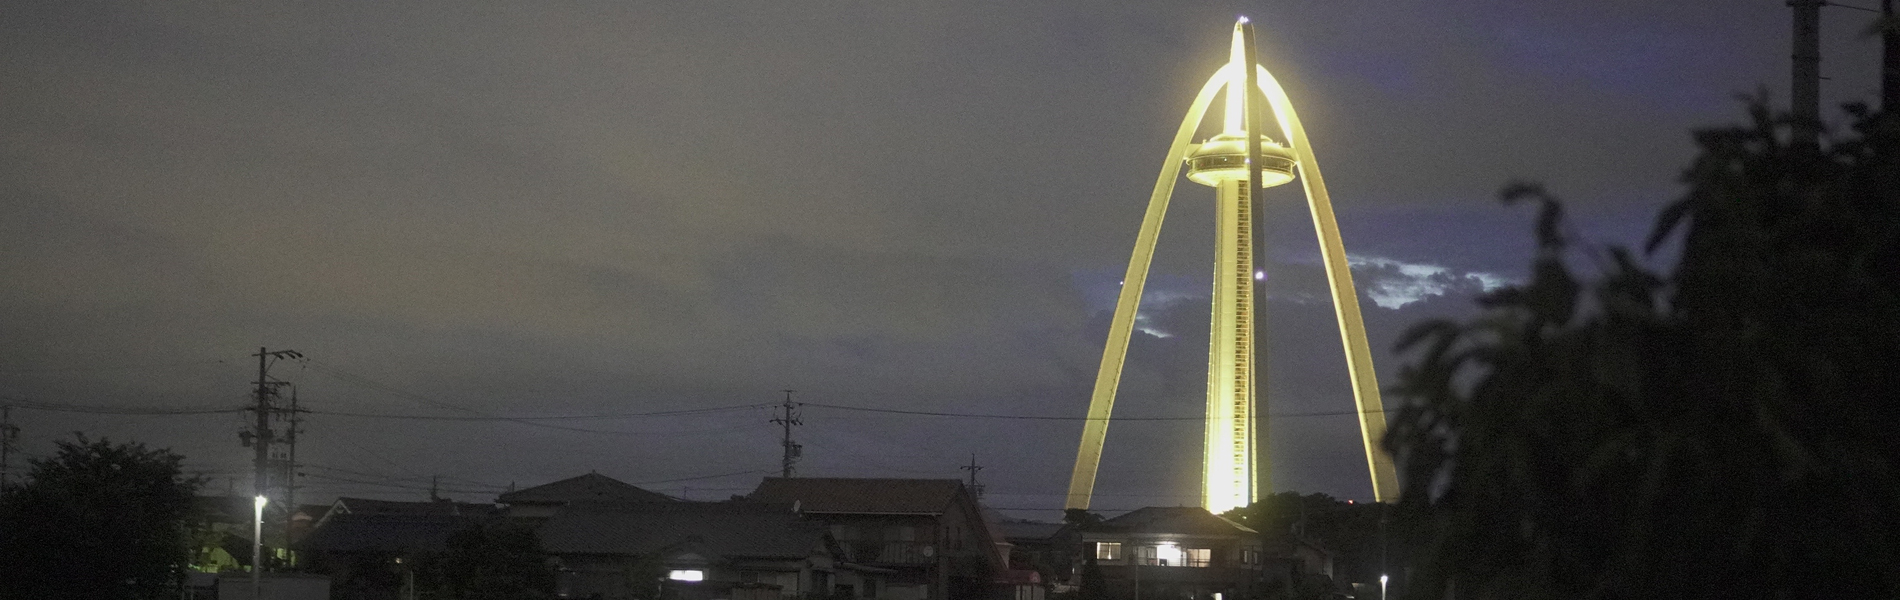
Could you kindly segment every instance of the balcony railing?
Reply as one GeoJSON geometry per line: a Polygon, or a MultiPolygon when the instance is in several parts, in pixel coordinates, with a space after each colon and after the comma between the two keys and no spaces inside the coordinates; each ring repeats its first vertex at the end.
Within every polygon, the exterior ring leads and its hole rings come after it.
{"type": "Polygon", "coordinates": [[[848,561],[861,563],[902,564],[929,564],[935,561],[936,554],[935,544],[910,541],[879,541],[845,540],[840,542],[848,561]]]}

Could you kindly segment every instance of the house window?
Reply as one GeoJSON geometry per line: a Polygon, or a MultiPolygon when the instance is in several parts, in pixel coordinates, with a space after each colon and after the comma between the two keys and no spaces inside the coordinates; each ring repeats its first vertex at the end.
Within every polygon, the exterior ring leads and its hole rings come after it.
{"type": "Polygon", "coordinates": [[[1197,548],[1188,548],[1183,551],[1183,559],[1182,566],[1193,567],[1210,567],[1211,549],[1197,548]]]}
{"type": "Polygon", "coordinates": [[[1156,557],[1158,566],[1182,566],[1184,554],[1179,546],[1172,543],[1164,543],[1154,547],[1154,556],[1156,557]]]}
{"type": "Polygon", "coordinates": [[[1096,558],[1099,560],[1108,560],[1115,561],[1122,560],[1122,544],[1118,542],[1101,542],[1096,544],[1096,558]]]}
{"type": "Polygon", "coordinates": [[[693,570],[671,570],[668,574],[668,579],[675,581],[690,582],[697,582],[704,581],[705,577],[705,570],[691,569],[693,570]]]}

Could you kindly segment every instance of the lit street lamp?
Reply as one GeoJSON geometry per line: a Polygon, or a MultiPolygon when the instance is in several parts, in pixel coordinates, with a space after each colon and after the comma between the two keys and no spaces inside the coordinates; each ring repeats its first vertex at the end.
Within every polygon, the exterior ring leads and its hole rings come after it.
{"type": "Polygon", "coordinates": [[[264,508],[268,501],[267,497],[259,495],[254,498],[254,538],[252,558],[252,600],[259,600],[261,595],[262,526],[264,508]]]}

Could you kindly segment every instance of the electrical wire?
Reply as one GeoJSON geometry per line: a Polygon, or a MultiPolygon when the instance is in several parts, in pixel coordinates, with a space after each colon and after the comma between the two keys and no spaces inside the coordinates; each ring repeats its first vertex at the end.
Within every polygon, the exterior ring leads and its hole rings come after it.
{"type": "Polygon", "coordinates": [[[14,397],[0,397],[0,404],[25,409],[52,412],[115,415],[150,416],[174,416],[237,413],[248,411],[248,407],[241,406],[167,407],[132,407],[64,404],[27,400],[14,397]]]}
{"type": "MultiPolygon", "coordinates": [[[[1097,420],[1087,417],[1075,416],[1027,415],[1014,415],[987,413],[965,413],[893,409],[840,405],[812,402],[799,402],[800,407],[814,407],[848,411],[920,416],[1022,420],[1065,421],[1080,421],[1097,420]]],[[[1358,415],[1362,411],[1352,410],[1344,411],[1324,411],[1300,413],[1268,413],[1268,417],[1283,418],[1358,415]]],[[[1108,417],[1109,421],[1204,421],[1206,416],[1155,416],[1153,417],[1108,417]]],[[[1382,411],[1364,411],[1367,413],[1386,412],[1382,411]]]]}
{"type": "MultiPolygon", "coordinates": [[[[315,359],[306,359],[312,370],[341,381],[401,398],[440,408],[468,413],[486,420],[506,421],[531,426],[577,432],[616,435],[652,435],[648,433],[590,429],[537,422],[534,418],[528,418],[499,415],[440,401],[341,370],[315,359]]],[[[757,404],[737,407],[714,407],[718,410],[731,410],[741,408],[756,408],[768,404],[757,404]]],[[[683,409],[685,410],[710,412],[715,409],[683,409]]],[[[331,413],[343,417],[343,413],[331,413]]],[[[361,413],[353,416],[368,416],[361,413]]]]}

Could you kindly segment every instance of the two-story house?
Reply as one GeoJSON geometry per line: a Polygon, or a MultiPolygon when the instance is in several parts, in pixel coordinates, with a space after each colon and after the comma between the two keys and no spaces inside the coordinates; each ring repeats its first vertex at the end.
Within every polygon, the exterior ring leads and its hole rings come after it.
{"type": "Polygon", "coordinates": [[[999,594],[999,578],[1007,570],[1008,544],[985,519],[974,497],[961,481],[950,479],[809,478],[767,478],[747,497],[748,501],[793,504],[804,517],[826,525],[841,547],[846,561],[890,570],[887,589],[879,591],[880,600],[936,600],[988,598],[999,594]]]}
{"type": "Polygon", "coordinates": [[[643,503],[571,503],[542,521],[537,531],[545,551],[554,557],[559,567],[558,597],[618,599],[640,597],[674,600],[778,600],[820,597],[843,599],[879,598],[886,569],[851,564],[839,559],[840,549],[823,524],[801,518],[789,504],[741,503],[651,502],[643,503]]]}
{"type": "Polygon", "coordinates": [[[1092,556],[1101,569],[1110,598],[1150,598],[1229,600],[1253,596],[1260,591],[1263,560],[1258,532],[1198,507],[1147,507],[1118,516],[1079,531],[1085,560],[1092,556]]]}

